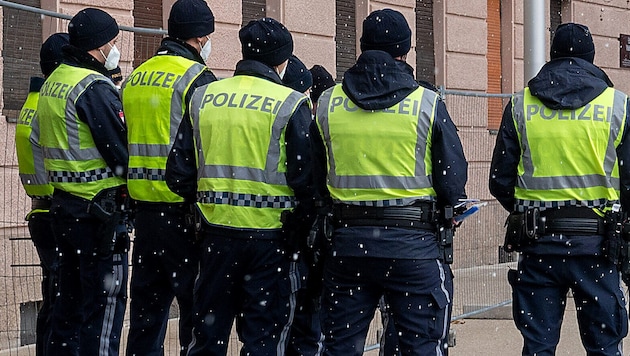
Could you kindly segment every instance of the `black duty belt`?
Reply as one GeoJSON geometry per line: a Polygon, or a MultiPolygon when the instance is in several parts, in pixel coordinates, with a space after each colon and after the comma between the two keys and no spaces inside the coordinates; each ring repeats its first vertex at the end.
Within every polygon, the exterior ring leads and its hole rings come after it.
{"type": "Polygon", "coordinates": [[[33,210],[37,209],[40,210],[49,210],[51,206],[52,200],[49,198],[45,197],[39,198],[41,197],[33,197],[31,200],[32,203],[31,208],[33,210]]]}
{"type": "Polygon", "coordinates": [[[557,209],[547,209],[540,212],[540,218],[539,225],[541,234],[546,234],[559,233],[573,235],[603,235],[605,232],[605,226],[604,219],[598,216],[591,208],[581,207],[565,207],[557,209]]]}
{"type": "Polygon", "coordinates": [[[541,223],[542,221],[540,233],[543,234],[548,234],[559,233],[573,235],[603,235],[605,231],[604,219],[582,218],[557,218],[553,219],[541,218],[541,223]]]}
{"type": "Polygon", "coordinates": [[[372,226],[410,228],[428,230],[435,230],[435,215],[433,203],[417,203],[411,206],[397,207],[373,207],[355,206],[343,204],[338,204],[333,207],[333,223],[335,227],[372,226]]]}

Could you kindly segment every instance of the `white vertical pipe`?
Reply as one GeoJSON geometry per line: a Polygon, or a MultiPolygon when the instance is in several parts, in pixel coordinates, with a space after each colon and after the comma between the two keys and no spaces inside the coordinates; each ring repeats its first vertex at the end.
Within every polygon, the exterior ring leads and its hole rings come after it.
{"type": "Polygon", "coordinates": [[[545,47],[546,40],[545,33],[546,25],[545,0],[524,0],[524,79],[526,83],[535,76],[545,63],[545,47]]]}

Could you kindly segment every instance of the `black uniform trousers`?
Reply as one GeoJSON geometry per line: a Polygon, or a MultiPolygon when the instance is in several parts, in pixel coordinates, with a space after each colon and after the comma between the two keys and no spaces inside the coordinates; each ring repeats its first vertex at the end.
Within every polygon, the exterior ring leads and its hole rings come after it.
{"type": "Polygon", "coordinates": [[[615,265],[602,256],[569,256],[522,254],[519,259],[517,270],[509,270],[508,279],[512,287],[513,303],[513,315],[515,323],[524,338],[523,355],[549,356],[554,355],[560,336],[561,326],[569,289],[573,290],[573,297],[576,305],[578,324],[583,345],[589,356],[609,356],[622,354],[621,343],[628,331],[628,317],[619,273],[615,265]]]}
{"type": "Polygon", "coordinates": [[[390,308],[383,296],[379,301],[379,308],[381,316],[383,331],[379,341],[379,356],[401,356],[398,343],[398,336],[392,319],[390,313],[390,308]]]}
{"type": "Polygon", "coordinates": [[[435,259],[399,259],[372,257],[346,257],[334,255],[328,255],[325,262],[324,277],[324,293],[322,303],[323,328],[325,337],[325,355],[362,355],[369,326],[380,299],[383,295],[390,306],[390,315],[399,336],[399,346],[402,355],[447,355],[447,339],[451,314],[453,285],[450,267],[435,259]]]}
{"type": "MultiPolygon", "coordinates": [[[[300,287],[296,293],[296,307],[290,333],[289,341],[285,355],[288,356],[318,356],[323,354],[323,343],[324,339],[321,327],[320,318],[321,291],[314,290],[306,287],[312,278],[319,277],[310,272],[310,267],[309,262],[305,259],[303,255],[296,263],[300,278],[300,287]]],[[[316,284],[321,285],[321,283],[316,284]]]]}
{"type": "Polygon", "coordinates": [[[188,356],[202,356],[226,355],[233,322],[236,318],[236,330],[243,345],[240,354],[245,355],[267,356],[284,355],[295,306],[295,292],[299,283],[294,266],[284,251],[284,243],[280,237],[274,238],[258,239],[255,235],[250,238],[235,238],[213,235],[212,228],[202,232],[200,269],[198,278],[195,284],[193,312],[193,340],[189,349],[188,356]]]}
{"type": "Polygon", "coordinates": [[[198,272],[199,250],[193,226],[188,226],[185,216],[190,211],[180,204],[149,204],[138,203],[135,219],[135,235],[133,247],[133,270],[130,289],[130,327],[126,355],[149,356],[164,355],[164,342],[170,307],[176,297],[179,308],[179,338],[181,355],[186,355],[192,336],[192,310],[194,282],[198,272]]]}
{"type": "Polygon", "coordinates": [[[52,322],[52,332],[48,349],[49,355],[119,355],[120,339],[127,299],[128,257],[128,239],[124,222],[120,221],[116,230],[119,236],[113,250],[106,253],[101,250],[101,232],[104,230],[101,221],[95,218],[74,218],[60,211],[54,211],[53,230],[58,244],[59,254],[59,276],[58,295],[55,301],[52,322]]]}
{"type": "Polygon", "coordinates": [[[52,217],[50,212],[43,210],[31,212],[28,217],[28,226],[32,242],[33,242],[39,257],[42,274],[41,290],[42,296],[42,303],[37,315],[36,330],[36,355],[46,355],[46,346],[50,338],[52,317],[54,301],[56,296],[57,272],[58,265],[57,258],[56,244],[52,230],[52,217]]]}

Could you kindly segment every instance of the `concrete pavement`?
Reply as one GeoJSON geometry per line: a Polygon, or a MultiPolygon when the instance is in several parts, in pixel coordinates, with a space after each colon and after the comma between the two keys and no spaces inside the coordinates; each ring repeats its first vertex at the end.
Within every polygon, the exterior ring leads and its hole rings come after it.
{"type": "MultiPolygon", "coordinates": [[[[512,319],[464,319],[451,323],[451,329],[455,331],[456,345],[449,350],[449,356],[458,356],[521,355],[522,338],[512,319]]],[[[556,355],[585,355],[586,353],[582,347],[577,326],[575,305],[572,298],[568,298],[567,306],[561,331],[561,336],[556,355]]],[[[504,308],[511,308],[510,304],[504,308]]]]}

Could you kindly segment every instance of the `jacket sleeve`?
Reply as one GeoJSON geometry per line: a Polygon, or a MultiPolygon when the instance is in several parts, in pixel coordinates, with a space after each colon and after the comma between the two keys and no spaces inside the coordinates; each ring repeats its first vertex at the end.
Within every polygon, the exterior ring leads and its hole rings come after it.
{"type": "Polygon", "coordinates": [[[508,103],[504,109],[501,125],[498,132],[491,163],[489,181],[489,189],[491,193],[507,211],[512,212],[514,208],[515,199],[514,194],[518,173],[517,169],[521,154],[521,149],[517,133],[512,116],[512,104],[508,103]]]}
{"type": "Polygon", "coordinates": [[[302,204],[312,206],[314,195],[311,144],[309,132],[309,127],[312,120],[311,111],[306,101],[298,109],[290,119],[287,125],[285,134],[287,163],[287,170],[286,174],[287,182],[294,192],[297,200],[302,204]]]}
{"type": "Polygon", "coordinates": [[[327,202],[330,198],[330,194],[327,187],[327,172],[328,174],[326,149],[322,138],[320,134],[319,129],[315,120],[312,120],[310,127],[311,146],[313,165],[313,184],[316,196],[316,198],[327,202]]]}
{"type": "Polygon", "coordinates": [[[630,162],[630,139],[630,121],[628,117],[630,114],[630,101],[628,101],[626,107],[626,115],[622,137],[621,141],[616,151],[617,153],[618,165],[620,177],[620,201],[624,211],[630,211],[630,164],[622,164],[625,162],[630,162]]]}
{"type": "Polygon", "coordinates": [[[191,84],[184,98],[186,107],[187,108],[190,106],[188,105],[195,90],[197,88],[210,83],[216,81],[217,79],[213,73],[207,68],[205,68],[202,74],[199,75],[191,84]]]}
{"type": "Polygon", "coordinates": [[[438,205],[438,209],[448,205],[453,205],[457,204],[458,200],[466,197],[465,188],[467,180],[467,162],[464,154],[462,145],[458,135],[457,130],[442,100],[438,100],[436,110],[431,141],[432,164],[433,170],[432,176],[434,189],[437,195],[438,205]]]}
{"type": "Polygon", "coordinates": [[[205,70],[191,85],[185,96],[185,104],[187,109],[179,126],[175,141],[167,160],[165,178],[168,187],[175,193],[181,196],[188,202],[196,202],[197,180],[196,153],[194,147],[194,142],[192,122],[188,110],[190,100],[194,91],[198,88],[206,84],[216,81],[216,78],[210,70],[205,70]]]}
{"type": "Polygon", "coordinates": [[[77,100],[76,104],[77,114],[79,118],[82,122],[86,123],[90,130],[97,149],[107,164],[117,176],[126,177],[129,157],[128,152],[128,148],[127,133],[121,101],[117,91],[110,83],[103,81],[96,81],[91,84],[77,100]]]}

